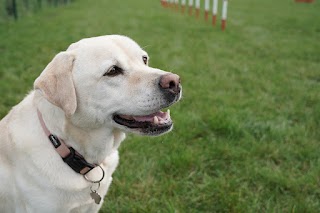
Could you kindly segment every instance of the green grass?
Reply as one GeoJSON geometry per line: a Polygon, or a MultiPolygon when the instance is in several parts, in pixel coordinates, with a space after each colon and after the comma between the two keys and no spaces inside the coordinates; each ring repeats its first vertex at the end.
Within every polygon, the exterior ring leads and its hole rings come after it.
{"type": "Polygon", "coordinates": [[[320,15],[320,2],[309,4],[298,4],[291,0],[278,1],[274,0],[262,1],[250,0],[230,1],[228,26],[226,32],[221,32],[219,27],[213,28],[208,23],[162,8],[159,1],[153,0],[122,1],[100,0],[90,1],[78,0],[66,7],[46,8],[34,14],[30,14],[16,22],[0,22],[0,117],[4,116],[13,105],[17,104],[32,87],[33,81],[56,53],[65,49],[69,44],[82,38],[106,34],[124,34],[130,36],[148,51],[151,58],[151,65],[178,73],[182,78],[184,93],[183,101],[171,108],[175,126],[173,132],[162,137],[150,138],[130,135],[120,148],[120,164],[114,175],[114,179],[101,212],[253,212],[320,212],[320,15]]]}

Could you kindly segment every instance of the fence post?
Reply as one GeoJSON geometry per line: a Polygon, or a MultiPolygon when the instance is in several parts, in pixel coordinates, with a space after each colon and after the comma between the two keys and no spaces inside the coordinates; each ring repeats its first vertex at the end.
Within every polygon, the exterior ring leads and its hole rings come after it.
{"type": "Polygon", "coordinates": [[[209,0],[205,0],[205,21],[208,21],[209,11],[210,5],[209,0]]]}
{"type": "Polygon", "coordinates": [[[16,21],[18,19],[18,15],[16,1],[14,0],[6,0],[5,2],[5,6],[6,12],[8,16],[13,16],[16,21]]]}
{"type": "Polygon", "coordinates": [[[181,3],[181,11],[184,15],[186,3],[186,0],[182,0],[181,3]]]}
{"type": "Polygon", "coordinates": [[[223,0],[222,15],[221,27],[222,31],[224,31],[226,27],[227,12],[228,0],[223,0]]]}
{"type": "Polygon", "coordinates": [[[37,5],[38,9],[41,9],[42,7],[42,0],[37,0],[37,5]]]}
{"type": "Polygon", "coordinates": [[[18,18],[18,14],[16,0],[12,0],[12,9],[13,15],[16,21],[18,18]]]}
{"type": "Polygon", "coordinates": [[[213,0],[213,4],[212,17],[212,25],[215,26],[216,22],[217,15],[218,9],[218,0],[213,0]]]}
{"type": "Polygon", "coordinates": [[[192,15],[193,5],[193,0],[189,0],[189,15],[191,16],[192,15]]]}
{"type": "Polygon", "coordinates": [[[200,12],[200,0],[196,0],[195,4],[196,10],[196,18],[199,18],[200,12]]]}

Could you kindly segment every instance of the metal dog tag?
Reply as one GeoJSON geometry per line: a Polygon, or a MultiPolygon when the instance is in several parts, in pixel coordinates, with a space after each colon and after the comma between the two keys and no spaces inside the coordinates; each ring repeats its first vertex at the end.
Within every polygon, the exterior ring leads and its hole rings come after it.
{"type": "Polygon", "coordinates": [[[95,201],[96,204],[99,204],[101,200],[101,196],[95,191],[92,191],[90,194],[91,198],[95,201]]]}

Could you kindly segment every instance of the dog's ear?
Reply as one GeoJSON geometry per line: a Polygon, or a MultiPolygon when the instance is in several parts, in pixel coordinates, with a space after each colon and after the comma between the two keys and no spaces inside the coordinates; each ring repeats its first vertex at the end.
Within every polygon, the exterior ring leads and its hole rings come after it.
{"type": "Polygon", "coordinates": [[[38,78],[34,82],[34,89],[40,89],[47,100],[53,104],[61,108],[65,112],[66,116],[71,116],[76,110],[77,106],[76,93],[73,81],[72,74],[73,63],[75,59],[74,55],[64,52],[59,52],[47,66],[38,78]]]}

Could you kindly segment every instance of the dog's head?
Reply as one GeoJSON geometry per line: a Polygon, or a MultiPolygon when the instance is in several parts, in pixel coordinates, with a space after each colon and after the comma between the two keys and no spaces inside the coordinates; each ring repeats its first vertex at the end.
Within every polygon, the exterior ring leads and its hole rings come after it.
{"type": "Polygon", "coordinates": [[[126,36],[112,35],[84,39],[73,44],[64,52],[59,53],[48,65],[39,77],[35,82],[35,89],[41,90],[46,99],[53,104],[61,108],[74,125],[81,127],[92,128],[98,127],[103,125],[128,131],[148,135],[158,135],[172,130],[172,122],[169,111],[163,112],[160,110],[175,103],[181,98],[182,90],[179,76],[175,74],[157,69],[148,66],[149,56],[140,46],[126,36]]]}

